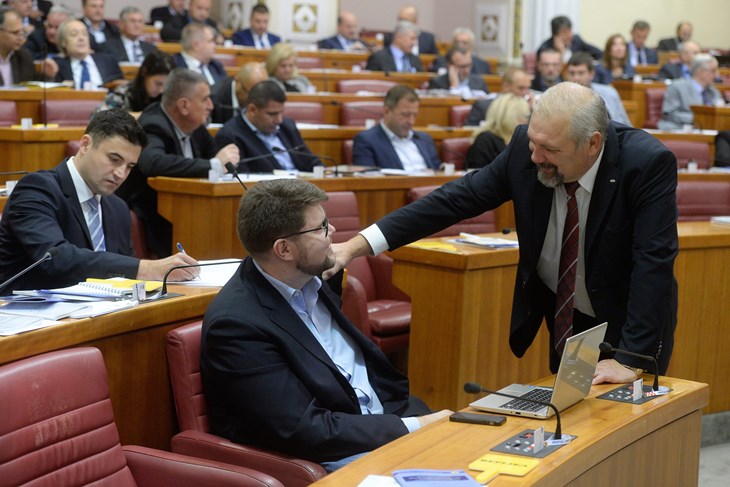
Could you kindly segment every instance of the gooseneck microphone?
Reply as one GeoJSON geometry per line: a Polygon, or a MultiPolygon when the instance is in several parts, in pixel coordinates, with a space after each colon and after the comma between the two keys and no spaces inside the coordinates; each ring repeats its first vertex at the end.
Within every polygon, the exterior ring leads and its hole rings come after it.
{"type": "Polygon", "coordinates": [[[57,248],[53,247],[46,252],[40,259],[13,276],[8,279],[0,285],[0,292],[7,286],[25,274],[44,262],[48,261],[57,256],[59,252],[57,248]]]}
{"type": "Polygon", "coordinates": [[[602,342],[599,346],[600,351],[606,353],[618,353],[627,355],[653,362],[655,368],[654,371],[654,382],[652,388],[655,392],[659,390],[659,374],[658,363],[655,357],[647,355],[637,353],[621,349],[615,348],[608,342],[602,342]]]}
{"type": "Polygon", "coordinates": [[[188,268],[209,266],[229,264],[239,263],[244,262],[239,259],[237,260],[233,260],[213,262],[206,263],[190,264],[174,266],[168,269],[164,275],[162,283],[162,287],[159,293],[155,298],[164,298],[167,294],[167,284],[169,275],[175,270],[180,269],[188,268]]]}
{"type": "Polygon", "coordinates": [[[561,439],[561,418],[558,410],[551,402],[536,400],[500,392],[487,389],[476,383],[470,382],[464,383],[464,392],[471,394],[477,394],[483,392],[496,395],[538,404],[549,407],[554,411],[556,418],[556,430],[553,438],[557,440],[561,439]]]}
{"type": "Polygon", "coordinates": [[[310,157],[314,157],[322,160],[326,160],[332,162],[334,169],[335,177],[339,176],[338,169],[339,162],[331,157],[319,154],[315,154],[301,149],[307,148],[301,145],[300,146],[296,146],[290,149],[284,150],[277,147],[273,147],[273,151],[278,153],[285,152],[296,155],[300,155],[310,157]]]}
{"type": "Polygon", "coordinates": [[[225,167],[229,173],[231,173],[238,181],[241,185],[245,191],[247,191],[247,187],[246,186],[240,178],[236,169],[236,167],[233,163],[229,162],[225,163],[225,167]]]}

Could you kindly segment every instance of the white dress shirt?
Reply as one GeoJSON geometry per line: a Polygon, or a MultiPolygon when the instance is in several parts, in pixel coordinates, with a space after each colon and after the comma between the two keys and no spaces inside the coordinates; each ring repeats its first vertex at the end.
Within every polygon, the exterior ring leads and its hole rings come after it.
{"type": "MultiPolygon", "coordinates": [[[[103,84],[103,79],[100,72],[91,55],[87,55],[83,61],[86,61],[90,77],[90,81],[92,88],[96,89],[103,84]]],[[[85,88],[81,85],[82,69],[81,60],[72,57],[71,62],[71,66],[75,88],[81,90],[85,88]]]]}
{"type": "Polygon", "coordinates": [[[404,170],[408,172],[422,172],[429,169],[423,156],[414,141],[414,132],[411,130],[405,138],[401,138],[389,129],[385,124],[381,122],[381,126],[391,143],[397,155],[404,170]]]}

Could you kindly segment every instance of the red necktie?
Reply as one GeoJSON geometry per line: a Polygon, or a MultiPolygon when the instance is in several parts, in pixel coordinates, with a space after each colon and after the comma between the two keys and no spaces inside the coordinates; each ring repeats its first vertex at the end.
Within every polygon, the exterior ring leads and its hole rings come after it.
{"type": "Polygon", "coordinates": [[[579,182],[563,183],[568,196],[565,223],[563,232],[561,253],[559,267],[554,326],[554,342],[555,348],[559,355],[562,355],[566,339],[572,335],[573,327],[573,308],[579,244],[579,225],[578,210],[575,195],[579,182]]]}

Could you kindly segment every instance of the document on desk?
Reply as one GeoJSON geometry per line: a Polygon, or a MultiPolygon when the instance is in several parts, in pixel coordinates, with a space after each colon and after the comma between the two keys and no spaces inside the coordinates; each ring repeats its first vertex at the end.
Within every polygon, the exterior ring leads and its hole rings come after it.
{"type": "Polygon", "coordinates": [[[58,324],[61,322],[50,320],[46,320],[35,317],[10,315],[0,314],[0,336],[9,336],[58,324]]]}
{"type": "Polygon", "coordinates": [[[201,272],[199,278],[190,281],[176,282],[175,284],[194,286],[221,287],[229,281],[241,264],[241,259],[219,259],[217,260],[207,260],[199,261],[200,264],[216,263],[221,265],[213,265],[200,267],[201,272]]]}
{"type": "Polygon", "coordinates": [[[452,470],[411,469],[410,469],[393,471],[393,476],[401,487],[447,487],[451,486],[458,487],[481,487],[482,484],[478,482],[463,470],[456,469],[452,470]]]}
{"type": "Polygon", "coordinates": [[[86,303],[58,302],[43,302],[15,301],[0,307],[0,313],[4,314],[40,318],[38,319],[57,320],[68,317],[73,313],[78,311],[86,307],[86,303]]]}
{"type": "Polygon", "coordinates": [[[459,237],[451,241],[457,243],[473,245],[493,249],[510,248],[519,248],[518,240],[514,240],[491,237],[486,237],[465,233],[460,233],[459,237]]]}

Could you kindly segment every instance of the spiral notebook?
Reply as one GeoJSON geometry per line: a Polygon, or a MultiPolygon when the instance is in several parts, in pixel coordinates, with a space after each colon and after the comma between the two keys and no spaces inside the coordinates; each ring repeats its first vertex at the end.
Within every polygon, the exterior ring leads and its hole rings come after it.
{"type": "Polygon", "coordinates": [[[24,291],[14,291],[14,294],[29,296],[54,297],[71,300],[116,300],[131,296],[131,291],[127,289],[119,288],[104,284],[88,282],[82,282],[72,286],[61,288],[24,291]]]}

